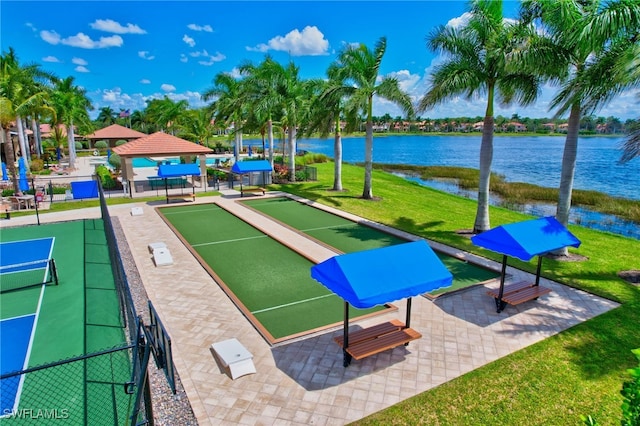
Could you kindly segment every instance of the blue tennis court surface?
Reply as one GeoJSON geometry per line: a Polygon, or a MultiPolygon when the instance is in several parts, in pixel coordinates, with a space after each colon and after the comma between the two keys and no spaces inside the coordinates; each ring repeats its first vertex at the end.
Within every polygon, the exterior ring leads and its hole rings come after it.
{"type": "Polygon", "coordinates": [[[51,258],[54,242],[54,237],[46,238],[5,242],[0,242],[0,266],[2,266],[47,260],[51,258]]]}
{"type": "MultiPolygon", "coordinates": [[[[0,352],[0,375],[24,369],[26,366],[34,323],[36,315],[32,314],[0,321],[0,346],[3,348],[0,352]]],[[[21,386],[22,376],[16,376],[1,380],[0,387],[0,413],[5,414],[10,412],[17,407],[21,386]]]]}

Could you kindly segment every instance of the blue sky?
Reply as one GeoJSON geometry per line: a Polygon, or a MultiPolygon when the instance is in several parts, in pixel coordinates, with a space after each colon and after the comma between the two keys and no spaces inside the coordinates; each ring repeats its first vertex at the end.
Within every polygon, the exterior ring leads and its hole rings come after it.
{"type": "MultiPolygon", "coordinates": [[[[438,25],[456,25],[467,9],[464,1],[285,1],[281,2],[265,1],[66,1],[1,1],[0,8],[0,45],[4,53],[13,46],[22,64],[35,63],[61,77],[73,76],[77,85],[85,88],[96,109],[91,115],[95,116],[100,107],[109,106],[115,109],[143,109],[147,100],[167,96],[175,100],[186,99],[192,107],[204,106],[199,95],[211,87],[214,76],[221,72],[233,72],[246,60],[258,65],[267,53],[283,64],[292,59],[299,67],[302,78],[322,78],[339,51],[346,43],[364,43],[371,48],[381,36],[387,36],[387,49],[381,65],[381,74],[396,76],[403,89],[417,101],[427,90],[430,71],[441,59],[426,49],[426,36],[438,25]]],[[[422,117],[439,118],[463,116],[484,116],[485,98],[468,101],[462,97],[423,113],[422,117]]],[[[538,103],[530,107],[497,107],[496,114],[507,116],[551,117],[547,104],[555,90],[546,87],[538,103]]],[[[622,119],[637,118],[638,98],[631,92],[619,97],[596,115],[618,117],[622,119]]],[[[401,114],[399,108],[378,99],[374,107],[374,115],[390,114],[394,117],[401,114]]],[[[517,1],[507,1],[504,14],[514,17],[519,5],[517,1]]]]}

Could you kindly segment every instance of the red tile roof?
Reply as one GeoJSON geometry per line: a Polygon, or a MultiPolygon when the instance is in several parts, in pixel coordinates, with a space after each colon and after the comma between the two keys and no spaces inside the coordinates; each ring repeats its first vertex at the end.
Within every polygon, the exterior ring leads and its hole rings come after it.
{"type": "Polygon", "coordinates": [[[181,155],[187,155],[206,154],[214,152],[209,148],[162,132],[158,132],[153,134],[134,140],[114,148],[113,152],[125,157],[148,156],[181,155]]]}
{"type": "Polygon", "coordinates": [[[145,133],[142,133],[117,124],[113,124],[105,128],[98,130],[93,133],[86,136],[89,139],[119,139],[130,140],[140,138],[147,136],[145,133]]]}

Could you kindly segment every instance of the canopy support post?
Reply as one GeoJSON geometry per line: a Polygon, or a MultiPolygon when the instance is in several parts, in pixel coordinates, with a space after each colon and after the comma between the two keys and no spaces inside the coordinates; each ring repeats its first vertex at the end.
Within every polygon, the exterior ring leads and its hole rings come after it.
{"type": "Polygon", "coordinates": [[[168,186],[168,181],[166,177],[164,178],[165,188],[166,202],[168,205],[169,201],[168,186]]]}
{"type": "Polygon", "coordinates": [[[504,291],[505,280],[507,264],[507,255],[503,255],[503,259],[501,272],[500,287],[498,297],[495,301],[497,309],[497,313],[500,313],[504,308],[507,304],[502,299],[504,291]]]}
{"type": "Polygon", "coordinates": [[[345,301],[344,308],[344,315],[343,338],[343,367],[347,368],[350,364],[352,357],[347,351],[348,345],[349,345],[348,341],[349,317],[349,302],[345,301]]]}
{"type": "Polygon", "coordinates": [[[408,299],[407,297],[406,317],[405,324],[405,328],[410,328],[411,307],[412,303],[412,299],[410,296],[408,299]]]}
{"type": "Polygon", "coordinates": [[[538,260],[536,272],[536,276],[534,286],[539,286],[540,277],[541,271],[542,259],[542,255],[538,255],[538,260]]]}

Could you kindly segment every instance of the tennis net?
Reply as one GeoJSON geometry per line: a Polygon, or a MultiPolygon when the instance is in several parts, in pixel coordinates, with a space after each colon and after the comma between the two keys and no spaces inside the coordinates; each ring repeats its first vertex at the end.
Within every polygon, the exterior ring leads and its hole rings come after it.
{"type": "Polygon", "coordinates": [[[58,285],[58,277],[54,258],[52,258],[50,259],[39,260],[0,266],[0,293],[3,293],[29,287],[45,284],[51,284],[58,285]]]}

